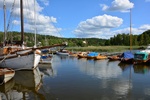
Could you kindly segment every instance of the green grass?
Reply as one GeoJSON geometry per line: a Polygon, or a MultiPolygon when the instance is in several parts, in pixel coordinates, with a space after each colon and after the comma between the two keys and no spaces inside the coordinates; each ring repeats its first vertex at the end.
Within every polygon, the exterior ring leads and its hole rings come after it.
{"type": "MultiPolygon", "coordinates": [[[[123,52],[127,50],[130,50],[130,46],[90,46],[86,47],[66,47],[66,49],[72,51],[70,50],[77,51],[89,51],[102,52],[123,52]]],[[[133,46],[132,45],[131,50],[137,50],[141,47],[145,47],[144,48],[147,46],[133,46]]]]}

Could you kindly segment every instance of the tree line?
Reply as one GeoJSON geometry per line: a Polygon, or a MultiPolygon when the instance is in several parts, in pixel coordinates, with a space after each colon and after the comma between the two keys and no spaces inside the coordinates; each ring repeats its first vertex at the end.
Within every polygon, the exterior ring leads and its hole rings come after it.
{"type": "MultiPolygon", "coordinates": [[[[36,40],[37,44],[43,46],[57,44],[61,44],[63,42],[68,42],[68,46],[77,46],[81,47],[88,46],[106,46],[117,45],[128,46],[130,45],[130,41],[132,41],[132,45],[138,46],[142,45],[146,45],[150,44],[150,30],[148,30],[139,35],[135,35],[122,33],[123,34],[117,34],[116,36],[112,37],[109,39],[92,38],[65,38],[52,36],[48,35],[44,35],[36,34],[36,40]]],[[[29,46],[34,46],[35,36],[35,34],[33,33],[25,33],[24,36],[24,40],[28,47],[29,46]]],[[[9,40],[14,41],[12,40],[19,41],[21,39],[20,34],[20,32],[16,32],[14,31],[12,32],[7,32],[7,40],[9,40]]],[[[3,37],[4,33],[2,32],[0,32],[0,42],[2,42],[4,41],[3,37]]]]}

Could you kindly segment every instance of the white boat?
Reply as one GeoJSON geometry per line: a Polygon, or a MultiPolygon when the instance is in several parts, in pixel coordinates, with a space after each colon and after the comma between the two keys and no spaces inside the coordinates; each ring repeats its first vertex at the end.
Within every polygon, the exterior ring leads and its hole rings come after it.
{"type": "Polygon", "coordinates": [[[6,83],[11,80],[14,76],[15,74],[15,70],[8,68],[0,68],[0,84],[6,83]]]}
{"type": "MultiPolygon", "coordinates": [[[[23,0],[20,0],[20,9],[21,13],[20,11],[21,29],[21,40],[19,41],[6,41],[6,29],[4,28],[4,41],[3,45],[0,49],[0,66],[2,67],[6,67],[16,69],[31,69],[36,68],[36,67],[38,64],[40,60],[40,55],[41,51],[40,50],[31,48],[31,49],[24,46],[24,30],[23,13],[23,0]]],[[[5,8],[4,6],[4,11],[6,10],[6,6],[5,8]]],[[[4,21],[4,26],[5,28],[5,20],[4,21]]],[[[5,6],[5,2],[4,5],[5,6]]],[[[5,15],[4,18],[5,19],[5,15]]]]}
{"type": "MultiPolygon", "coordinates": [[[[19,41],[6,41],[6,32],[3,33],[5,33],[4,36],[4,43],[1,45],[0,50],[0,66],[2,67],[6,67],[19,70],[23,69],[27,69],[31,70],[36,68],[40,61],[41,53],[41,49],[49,48],[58,46],[67,45],[65,44],[57,45],[41,47],[35,47],[37,48],[32,47],[28,47],[24,46],[24,30],[23,13],[23,0],[20,0],[20,12],[21,10],[20,16],[21,22],[20,20],[21,24],[21,40],[19,41]]],[[[6,8],[5,6],[4,8],[6,8]]],[[[5,25],[3,26],[5,27],[5,25]]],[[[5,28],[4,29],[5,32],[5,28]]],[[[4,22],[5,24],[5,21],[4,22]]]]}
{"type": "Polygon", "coordinates": [[[53,55],[49,54],[43,54],[41,57],[40,62],[38,63],[43,64],[51,64],[53,59],[53,55]]]}
{"type": "Polygon", "coordinates": [[[149,44],[146,49],[141,51],[141,52],[145,52],[150,53],[150,44],[149,44]]]}
{"type": "Polygon", "coordinates": [[[65,56],[69,56],[69,51],[67,50],[59,50],[61,51],[56,51],[57,56],[58,55],[65,56]]]}

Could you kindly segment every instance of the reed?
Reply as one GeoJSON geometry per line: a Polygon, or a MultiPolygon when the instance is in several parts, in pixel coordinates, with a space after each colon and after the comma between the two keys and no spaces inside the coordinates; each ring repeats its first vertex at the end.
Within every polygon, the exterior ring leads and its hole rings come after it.
{"type": "MultiPolygon", "coordinates": [[[[66,49],[72,51],[70,50],[77,51],[88,51],[101,52],[123,52],[129,50],[130,50],[130,46],[90,46],[86,47],[66,47],[66,49]]],[[[138,50],[140,47],[141,49],[141,46],[133,46],[132,46],[132,50],[138,50]]],[[[144,47],[145,49],[145,46],[142,46],[143,49],[144,47]]]]}

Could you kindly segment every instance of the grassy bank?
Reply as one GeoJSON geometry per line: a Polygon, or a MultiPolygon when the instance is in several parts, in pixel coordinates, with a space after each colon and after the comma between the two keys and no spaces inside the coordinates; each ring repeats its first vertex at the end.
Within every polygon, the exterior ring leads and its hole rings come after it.
{"type": "MultiPolygon", "coordinates": [[[[66,49],[72,51],[72,50],[75,51],[89,51],[102,52],[121,52],[125,51],[130,50],[130,47],[131,46],[90,46],[88,47],[66,47],[66,49]]],[[[138,50],[140,48],[146,48],[146,46],[132,46],[131,50],[132,49],[133,50],[138,50]]]]}

